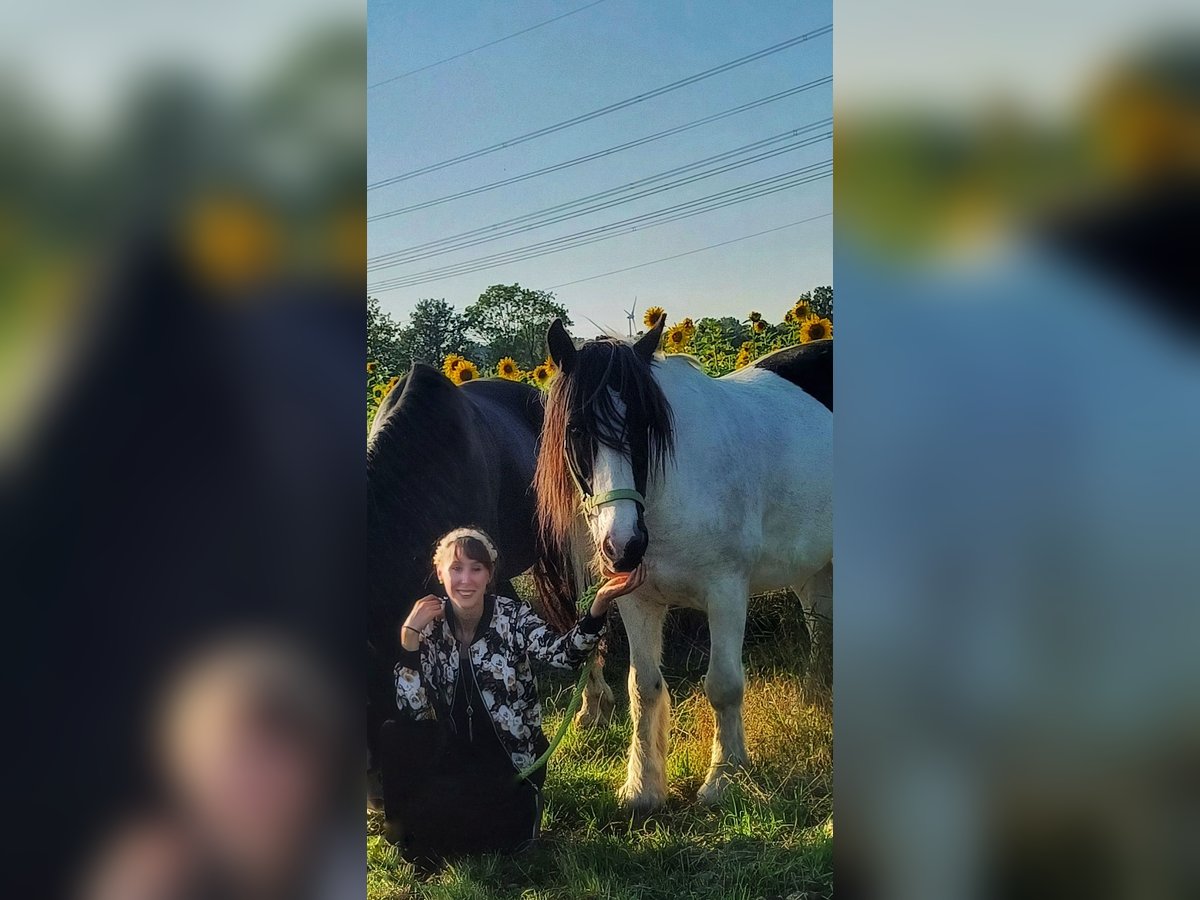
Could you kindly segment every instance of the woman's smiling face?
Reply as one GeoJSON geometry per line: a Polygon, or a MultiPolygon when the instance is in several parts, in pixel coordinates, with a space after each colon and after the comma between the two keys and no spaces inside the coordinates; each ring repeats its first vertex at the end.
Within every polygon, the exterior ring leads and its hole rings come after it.
{"type": "Polygon", "coordinates": [[[455,548],[454,556],[447,560],[439,571],[439,578],[449,597],[459,607],[470,610],[481,604],[492,573],[490,568],[481,561],[470,558],[459,548],[455,548]]]}

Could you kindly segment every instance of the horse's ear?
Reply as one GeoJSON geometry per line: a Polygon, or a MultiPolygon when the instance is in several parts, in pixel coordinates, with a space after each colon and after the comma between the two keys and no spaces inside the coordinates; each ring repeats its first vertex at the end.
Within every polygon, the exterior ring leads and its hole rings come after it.
{"type": "Polygon", "coordinates": [[[577,352],[573,342],[562,323],[561,319],[556,318],[549,327],[547,335],[547,344],[550,356],[555,364],[563,374],[570,372],[574,364],[577,352]]]}
{"type": "Polygon", "coordinates": [[[665,321],[665,315],[659,317],[655,325],[634,343],[634,351],[648,364],[651,360],[654,352],[659,348],[665,321]]]}

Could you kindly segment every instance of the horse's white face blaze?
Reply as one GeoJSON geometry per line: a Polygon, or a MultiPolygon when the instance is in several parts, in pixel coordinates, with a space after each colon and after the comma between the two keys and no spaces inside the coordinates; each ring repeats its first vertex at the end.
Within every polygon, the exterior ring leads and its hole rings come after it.
{"type": "MultiPolygon", "coordinates": [[[[633,500],[621,499],[603,505],[588,514],[588,527],[596,546],[610,566],[620,562],[628,545],[643,536],[639,523],[639,507],[633,500]]],[[[592,496],[598,496],[613,489],[637,489],[628,449],[621,453],[601,443],[597,449],[592,463],[591,482],[592,496]]],[[[625,414],[625,406],[617,394],[609,389],[622,422],[625,414]]],[[[621,431],[621,422],[608,423],[615,433],[621,431]]]]}
{"type": "MultiPolygon", "coordinates": [[[[638,505],[633,500],[621,499],[603,505],[589,517],[589,527],[596,545],[611,565],[617,562],[623,554],[624,549],[640,535],[638,523],[638,505]]],[[[618,489],[635,489],[635,484],[632,467],[629,459],[626,455],[602,445],[598,450],[593,467],[593,489],[595,495],[618,489]]]]}

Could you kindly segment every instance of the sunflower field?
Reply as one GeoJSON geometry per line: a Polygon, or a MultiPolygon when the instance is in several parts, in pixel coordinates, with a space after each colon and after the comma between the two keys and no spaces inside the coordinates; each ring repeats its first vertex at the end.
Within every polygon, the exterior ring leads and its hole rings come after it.
{"type": "MultiPolygon", "coordinates": [[[[782,313],[778,322],[772,322],[759,310],[750,309],[742,320],[731,317],[693,319],[687,316],[663,328],[660,348],[666,354],[684,353],[694,357],[710,376],[718,377],[749,365],[762,356],[785,347],[833,337],[832,306],[832,287],[824,286],[804,293],[782,313]]],[[[522,368],[512,356],[502,357],[493,368],[482,370],[479,364],[459,353],[449,353],[442,361],[442,371],[458,386],[480,378],[494,377],[523,382],[546,391],[557,370],[549,356],[535,366],[522,368]]],[[[402,373],[388,371],[380,360],[367,360],[367,419],[369,428],[379,405],[399,382],[402,373]]],[[[652,306],[645,311],[643,322],[646,329],[652,328],[668,314],[662,306],[652,306]]]]}

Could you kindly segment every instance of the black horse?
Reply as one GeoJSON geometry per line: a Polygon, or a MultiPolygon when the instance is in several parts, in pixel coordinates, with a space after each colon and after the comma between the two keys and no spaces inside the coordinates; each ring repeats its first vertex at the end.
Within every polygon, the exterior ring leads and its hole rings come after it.
{"type": "Polygon", "coordinates": [[[368,438],[368,560],[369,744],[374,762],[379,727],[397,711],[391,675],[399,646],[399,627],[419,597],[440,591],[431,565],[435,542],[445,533],[464,524],[480,527],[495,540],[499,554],[495,591],[514,597],[511,578],[531,568],[544,616],[563,628],[574,618],[573,588],[568,575],[547,568],[550,562],[538,549],[537,521],[532,483],[543,418],[542,392],[526,384],[498,378],[480,379],[458,387],[436,369],[418,362],[381,403],[368,438]]]}

